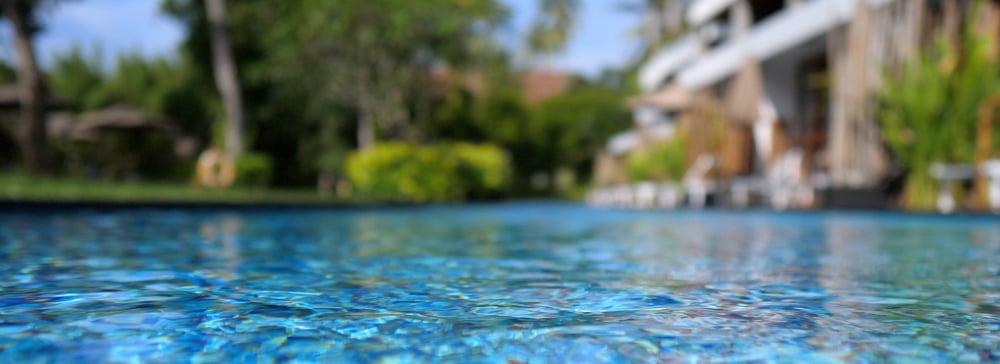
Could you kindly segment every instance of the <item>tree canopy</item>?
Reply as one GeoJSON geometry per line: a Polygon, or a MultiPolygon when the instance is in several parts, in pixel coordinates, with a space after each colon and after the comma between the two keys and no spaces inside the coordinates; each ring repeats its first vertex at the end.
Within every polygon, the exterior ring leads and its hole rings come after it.
{"type": "MultiPolygon", "coordinates": [[[[245,0],[226,2],[225,25],[246,116],[244,149],[269,158],[271,186],[301,186],[314,184],[318,175],[346,176],[346,161],[351,150],[362,149],[378,141],[444,146],[470,142],[500,147],[510,156],[513,189],[524,189],[531,174],[569,170],[580,176],[588,173],[593,152],[613,133],[627,126],[629,118],[622,106],[622,81],[615,76],[596,83],[576,78],[562,94],[533,105],[524,100],[522,78],[532,70],[514,67],[511,50],[496,37],[509,19],[510,11],[499,0],[349,0],[333,2],[322,0],[245,0]]],[[[215,86],[210,24],[204,0],[162,0],[162,11],[183,24],[188,32],[179,52],[169,59],[149,59],[131,54],[119,55],[109,70],[97,51],[74,49],[56,55],[46,76],[52,91],[81,113],[123,104],[172,120],[182,135],[196,139],[200,148],[224,144],[225,107],[215,86]]],[[[546,1],[539,4],[541,17],[534,30],[551,32],[540,44],[537,31],[523,40],[553,52],[569,38],[577,1],[546,1]]]]}

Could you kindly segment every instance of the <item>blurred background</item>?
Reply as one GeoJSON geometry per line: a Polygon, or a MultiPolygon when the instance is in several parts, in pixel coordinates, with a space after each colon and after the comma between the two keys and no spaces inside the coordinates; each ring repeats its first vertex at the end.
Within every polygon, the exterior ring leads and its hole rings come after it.
{"type": "Polygon", "coordinates": [[[33,201],[426,202],[552,197],[582,199],[599,206],[643,207],[896,208],[943,211],[1000,209],[1000,112],[1000,1],[989,0],[253,0],[0,0],[0,200],[33,201]]]}

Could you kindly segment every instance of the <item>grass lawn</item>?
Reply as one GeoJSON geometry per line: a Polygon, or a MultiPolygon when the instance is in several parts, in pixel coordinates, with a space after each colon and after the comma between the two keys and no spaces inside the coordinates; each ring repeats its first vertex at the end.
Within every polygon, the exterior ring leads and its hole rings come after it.
{"type": "Polygon", "coordinates": [[[322,196],[314,190],[285,190],[237,188],[222,190],[207,189],[180,184],[141,182],[111,182],[65,179],[0,173],[0,201],[80,202],[149,203],[185,203],[231,203],[324,204],[347,203],[343,199],[332,196],[322,196]]]}

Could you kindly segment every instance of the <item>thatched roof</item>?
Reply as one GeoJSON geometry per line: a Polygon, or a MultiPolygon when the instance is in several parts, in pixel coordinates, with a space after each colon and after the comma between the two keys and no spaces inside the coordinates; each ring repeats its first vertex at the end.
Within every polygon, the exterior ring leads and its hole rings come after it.
{"type": "Polygon", "coordinates": [[[133,107],[125,105],[116,105],[102,110],[86,113],[79,117],[72,131],[71,138],[75,139],[92,140],[96,138],[96,132],[101,129],[110,128],[122,129],[145,128],[158,129],[175,136],[177,130],[169,119],[149,114],[133,107]]]}
{"type": "Polygon", "coordinates": [[[725,110],[730,119],[736,122],[748,124],[753,123],[758,117],[758,109],[761,101],[764,96],[764,83],[760,63],[752,58],[747,58],[727,88],[724,101],[725,110]]]}
{"type": "Polygon", "coordinates": [[[644,106],[649,106],[667,110],[680,110],[689,106],[692,99],[692,93],[685,87],[675,84],[670,84],[654,92],[636,97],[630,98],[627,102],[628,106],[632,108],[644,106]]]}

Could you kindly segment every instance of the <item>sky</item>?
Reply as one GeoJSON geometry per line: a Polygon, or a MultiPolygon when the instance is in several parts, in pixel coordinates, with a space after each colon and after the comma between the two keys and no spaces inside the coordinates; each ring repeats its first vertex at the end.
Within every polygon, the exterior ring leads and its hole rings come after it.
{"type": "MultiPolygon", "coordinates": [[[[175,53],[184,35],[184,29],[180,24],[159,13],[159,0],[80,0],[60,3],[43,16],[44,30],[36,39],[37,52],[43,67],[49,64],[55,54],[64,53],[76,46],[87,52],[100,48],[105,61],[112,62],[119,53],[139,53],[146,56],[170,56],[175,53]]],[[[9,26],[4,26],[1,34],[3,45],[2,56],[7,59],[12,59],[13,49],[9,26]]]]}
{"type": "MultiPolygon", "coordinates": [[[[118,53],[138,53],[150,57],[173,57],[184,35],[184,27],[159,12],[160,0],[82,0],[61,3],[45,15],[45,31],[35,40],[43,68],[52,62],[53,55],[66,52],[76,46],[87,52],[99,49],[104,61],[111,65],[118,53]]],[[[564,53],[544,62],[547,67],[594,76],[604,68],[624,65],[635,53],[636,45],[627,35],[637,20],[637,16],[620,10],[615,0],[582,0],[576,29],[564,53]]],[[[510,26],[503,34],[505,44],[515,48],[516,41],[521,38],[535,15],[538,0],[502,0],[513,12],[510,26]]],[[[0,43],[5,45],[0,52],[0,57],[11,60],[13,49],[9,27],[5,24],[0,30],[0,43]]]]}

